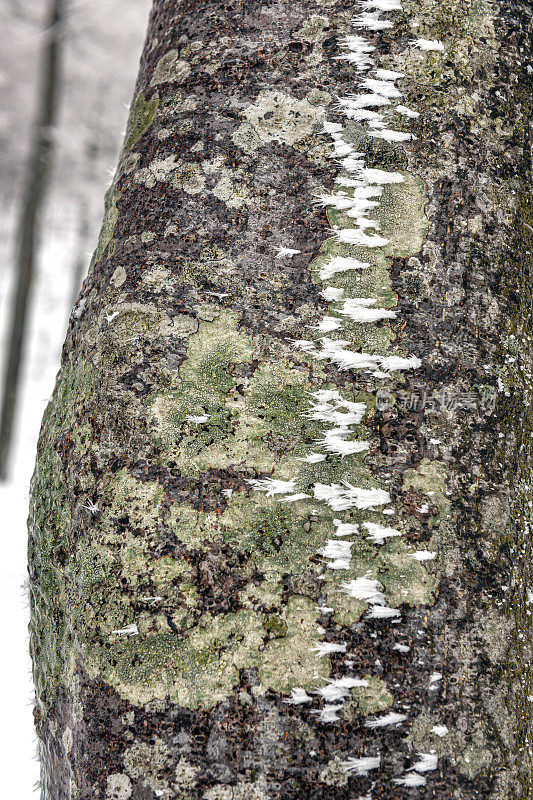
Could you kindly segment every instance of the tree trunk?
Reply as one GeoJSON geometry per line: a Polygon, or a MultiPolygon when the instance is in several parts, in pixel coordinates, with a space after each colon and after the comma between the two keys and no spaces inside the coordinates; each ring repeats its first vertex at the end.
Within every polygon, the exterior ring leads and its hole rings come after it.
{"type": "Polygon", "coordinates": [[[8,476],[17,404],[19,400],[19,384],[31,290],[34,277],[40,228],[40,217],[48,186],[50,170],[53,154],[54,126],[57,114],[60,79],[60,39],[64,14],[64,0],[51,0],[46,26],[40,78],[41,85],[36,125],[30,156],[28,162],[25,186],[16,233],[16,255],[14,265],[14,293],[8,330],[7,351],[0,417],[0,481],[8,476]]]}
{"type": "Polygon", "coordinates": [[[495,4],[482,0],[395,0],[355,4],[339,0],[194,4],[155,0],[123,153],[107,203],[100,241],[70,324],[57,386],[44,419],[33,486],[30,541],[31,631],[45,799],[344,800],[351,798],[531,798],[531,610],[533,599],[531,517],[531,294],[532,238],[530,13],[525,0],[495,4]]]}

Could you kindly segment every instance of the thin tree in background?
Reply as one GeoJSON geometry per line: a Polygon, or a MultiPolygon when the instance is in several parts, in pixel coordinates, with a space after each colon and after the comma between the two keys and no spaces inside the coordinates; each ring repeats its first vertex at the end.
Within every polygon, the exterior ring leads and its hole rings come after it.
{"type": "Polygon", "coordinates": [[[110,189],[98,247],[70,320],[57,385],[44,417],[32,487],[29,552],[30,632],[45,800],[408,800],[532,800],[533,580],[532,450],[533,253],[531,16],[529,0],[326,0],[207,2],[155,0],[121,158],[110,189]]]}
{"type": "MultiPolygon", "coordinates": [[[[94,232],[91,227],[90,222],[91,217],[90,210],[90,205],[83,189],[77,199],[78,210],[77,215],[77,241],[76,245],[77,251],[72,268],[72,284],[70,308],[74,306],[85,276],[90,258],[90,254],[87,250],[89,243],[94,232]]],[[[82,165],[83,176],[87,179],[97,171],[97,160],[99,152],[99,129],[95,128],[91,141],[86,144],[82,165]]]]}
{"type": "Polygon", "coordinates": [[[14,264],[14,291],[7,337],[7,351],[5,363],[0,418],[0,480],[7,479],[12,453],[12,443],[17,410],[20,400],[20,380],[32,285],[35,275],[40,232],[40,220],[48,187],[54,148],[54,127],[57,117],[60,88],[61,53],[61,37],[65,16],[66,0],[51,0],[44,36],[44,43],[40,71],[40,85],[36,123],[27,168],[24,189],[16,233],[16,252],[14,264]]]}
{"type": "Polygon", "coordinates": [[[73,262],[71,299],[70,308],[74,305],[78,296],[84,277],[86,273],[89,259],[86,250],[87,245],[91,232],[89,222],[88,204],[82,196],[79,200],[76,248],[77,252],[73,262]]]}

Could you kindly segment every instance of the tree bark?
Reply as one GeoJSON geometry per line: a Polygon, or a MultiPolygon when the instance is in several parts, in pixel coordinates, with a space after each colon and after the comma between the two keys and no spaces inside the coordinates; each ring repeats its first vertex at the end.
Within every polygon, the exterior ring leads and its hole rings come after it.
{"type": "Polygon", "coordinates": [[[19,391],[20,376],[27,326],[27,319],[35,268],[36,255],[40,230],[40,217],[48,185],[54,147],[53,130],[57,115],[60,80],[60,39],[64,14],[64,0],[51,0],[46,27],[40,79],[41,87],[39,96],[37,119],[30,156],[28,161],[25,187],[17,226],[14,289],[14,296],[11,309],[0,418],[0,481],[8,477],[19,391]]]}
{"type": "Polygon", "coordinates": [[[392,798],[531,798],[531,469],[531,282],[533,219],[531,197],[531,16],[526,3],[408,0],[354,4],[339,0],[194,4],[155,0],[126,138],[91,268],[71,318],[56,390],[44,418],[33,485],[30,536],[31,636],[45,797],[217,800],[392,798]]]}

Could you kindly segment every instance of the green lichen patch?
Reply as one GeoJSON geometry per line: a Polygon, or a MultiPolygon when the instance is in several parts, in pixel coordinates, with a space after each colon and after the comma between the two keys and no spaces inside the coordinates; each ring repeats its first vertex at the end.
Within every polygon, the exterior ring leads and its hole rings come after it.
{"type": "Polygon", "coordinates": [[[357,687],[351,690],[351,694],[350,698],[344,705],[340,713],[341,717],[349,722],[354,722],[358,716],[367,716],[372,714],[376,714],[392,706],[394,701],[394,697],[388,689],[386,682],[379,678],[368,675],[364,675],[363,679],[367,682],[367,687],[357,687]]]}
{"type": "MultiPolygon", "coordinates": [[[[437,578],[432,568],[421,563],[412,557],[412,548],[399,538],[390,539],[376,551],[369,542],[359,540],[353,548],[350,570],[343,572],[343,580],[347,583],[360,577],[366,577],[379,581],[389,606],[397,608],[403,604],[412,605],[433,604],[437,585],[437,578]]],[[[333,619],[341,625],[351,625],[359,619],[369,605],[364,601],[350,597],[348,592],[340,585],[337,574],[332,574],[325,582],[327,605],[335,609],[333,619]]]]}
{"type": "Polygon", "coordinates": [[[71,573],[72,593],[76,598],[76,607],[72,609],[81,641],[90,646],[92,642],[117,641],[121,635],[116,633],[134,622],[142,634],[168,633],[170,629],[167,616],[158,612],[162,605],[169,610],[176,624],[185,624],[188,608],[197,605],[197,592],[191,578],[190,566],[185,561],[167,556],[157,557],[151,550],[152,539],[148,536],[144,539],[139,536],[123,535],[124,543],[107,541],[113,537],[103,536],[105,544],[87,542],[79,546],[71,573]],[[147,611],[139,611],[139,604],[148,607],[147,611]]]}
{"type": "Polygon", "coordinates": [[[175,634],[161,634],[129,637],[103,646],[95,646],[87,648],[87,665],[94,674],[101,673],[105,680],[115,687],[120,694],[134,704],[142,704],[154,699],[163,699],[168,695],[173,702],[191,708],[201,706],[209,708],[224,699],[238,682],[239,669],[256,664],[265,633],[259,618],[251,612],[243,611],[234,614],[202,617],[189,636],[182,637],[175,634]]]}
{"type": "MultiPolygon", "coordinates": [[[[397,304],[397,297],[393,290],[390,275],[390,263],[381,248],[371,249],[342,243],[331,237],[322,244],[318,256],[311,262],[310,267],[317,283],[322,286],[324,282],[319,276],[320,269],[324,267],[331,257],[338,256],[355,258],[361,262],[370,264],[370,268],[339,273],[327,279],[327,284],[344,289],[346,297],[372,297],[376,299],[378,307],[391,308],[397,304]]],[[[339,221],[338,212],[328,212],[328,220],[331,224],[335,224],[339,221]]],[[[353,220],[349,220],[348,227],[353,227],[353,220]]]]}
{"type": "Polygon", "coordinates": [[[230,464],[213,442],[231,435],[232,427],[232,415],[213,393],[194,389],[189,385],[182,385],[171,395],[161,395],[155,398],[150,407],[150,414],[154,426],[154,440],[162,445],[169,454],[169,459],[177,462],[182,470],[188,473],[213,467],[222,468],[230,464]]]}
{"type": "MultiPolygon", "coordinates": [[[[223,515],[197,513],[185,505],[173,506],[168,523],[187,544],[199,547],[203,536],[224,541],[241,550],[267,577],[264,583],[270,585],[271,601],[259,587],[250,607],[236,613],[217,616],[205,615],[180,636],[169,632],[165,617],[152,613],[133,613],[140,635],[128,637],[117,632],[132,622],[131,591],[136,598],[155,594],[175,608],[196,602],[188,564],[167,556],[157,558],[149,552],[161,520],[161,491],[158,484],[137,482],[123,470],[109,485],[102,500],[100,531],[94,542],[78,549],[76,584],[79,601],[78,628],[85,630],[83,648],[87,668],[92,675],[100,674],[128,701],[139,704],[168,695],[175,702],[188,707],[210,707],[228,695],[238,680],[239,669],[256,665],[260,674],[262,688],[285,692],[297,685],[312,687],[329,674],[329,660],[309,652],[310,641],[321,639],[316,605],[308,597],[291,597],[286,607],[281,604],[281,577],[289,570],[298,571],[307,567],[309,556],[325,541],[332,521],[311,517],[309,505],[284,514],[278,503],[263,496],[253,499],[237,493],[223,515]],[[123,576],[118,590],[108,590],[116,574],[123,576]],[[112,522],[126,523],[123,515],[127,514],[127,530],[113,528],[112,522]],[[257,613],[265,605],[276,605],[271,612],[257,613]]],[[[186,619],[171,613],[180,626],[186,619]]]]}
{"type": "Polygon", "coordinates": [[[275,498],[267,498],[263,493],[255,492],[252,496],[240,494],[233,495],[227,508],[219,518],[219,525],[226,542],[242,552],[253,557],[258,568],[265,574],[278,574],[280,578],[289,571],[296,575],[309,567],[309,558],[326,542],[334,528],[331,512],[311,501],[302,500],[285,506],[275,498]]]}
{"type": "MultiPolygon", "coordinates": [[[[277,572],[265,573],[265,577],[260,584],[251,583],[239,593],[239,601],[243,607],[253,609],[265,614],[265,610],[277,613],[282,603],[282,594],[283,586],[277,572]]],[[[269,626],[265,626],[267,630],[269,626]]]]}
{"type": "MultiPolygon", "coordinates": [[[[307,370],[295,367],[286,362],[271,362],[262,364],[251,378],[244,395],[245,401],[242,416],[241,438],[245,438],[254,449],[264,449],[265,445],[271,453],[275,453],[278,461],[289,454],[303,456],[306,450],[321,431],[320,426],[306,415],[310,402],[309,394],[312,388],[307,370]]],[[[291,459],[290,469],[294,470],[298,465],[291,459]]],[[[283,468],[280,462],[280,468],[283,473],[283,468]]]]}
{"type": "Polygon", "coordinates": [[[320,639],[316,605],[304,597],[292,597],[281,614],[277,637],[269,639],[261,650],[266,637],[272,636],[272,626],[267,618],[247,610],[219,616],[204,615],[187,637],[170,634],[142,635],[110,641],[105,645],[86,647],[86,662],[91,673],[99,673],[127,699],[135,705],[169,696],[172,701],[191,708],[202,706],[208,709],[226,697],[239,680],[239,669],[257,665],[263,688],[286,692],[296,685],[311,688],[329,675],[329,659],[309,652],[309,645],[313,638],[320,639]]]}
{"type": "Polygon", "coordinates": [[[264,363],[258,368],[250,382],[249,388],[246,394],[246,405],[250,414],[260,420],[265,426],[273,429],[278,433],[286,435],[294,425],[298,415],[302,415],[309,408],[309,393],[310,387],[307,371],[288,367],[286,364],[272,363],[264,363]]]}
{"type": "Polygon", "coordinates": [[[179,373],[181,384],[172,393],[155,396],[149,403],[149,414],[153,427],[154,440],[165,449],[168,458],[176,462],[187,475],[210,467],[224,469],[230,466],[242,469],[272,472],[273,462],[277,477],[289,479],[300,473],[303,464],[295,459],[304,455],[320,434],[323,427],[306,415],[312,389],[307,368],[299,367],[284,359],[264,361],[252,369],[256,348],[251,338],[238,332],[234,316],[223,313],[210,322],[202,320],[198,333],[189,337],[187,358],[179,373]]]}
{"type": "Polygon", "coordinates": [[[120,517],[124,514],[128,515],[129,525],[144,531],[154,526],[159,516],[161,503],[163,498],[163,490],[157,482],[144,482],[137,480],[130,475],[127,470],[123,469],[114,476],[108,483],[103,495],[102,501],[103,511],[101,517],[102,522],[109,517],[120,517]]]}
{"type": "Polygon", "coordinates": [[[175,536],[186,546],[199,550],[205,549],[214,543],[228,545],[248,558],[270,579],[280,580],[282,575],[290,571],[295,575],[309,568],[309,559],[329,538],[333,529],[333,514],[311,500],[303,500],[283,506],[276,498],[267,498],[264,493],[255,492],[251,493],[234,492],[222,513],[210,513],[200,512],[185,504],[174,504],[170,510],[168,523],[175,536]]]}
{"type": "Polygon", "coordinates": [[[65,501],[67,488],[60,455],[62,442],[69,442],[81,463],[90,452],[92,440],[90,427],[76,425],[80,408],[84,408],[95,386],[96,372],[89,363],[80,358],[76,366],[64,367],[44,416],[39,445],[39,458],[32,481],[31,521],[28,547],[31,617],[31,645],[35,668],[34,674],[38,701],[45,703],[54,698],[60,682],[68,680],[72,673],[76,656],[75,641],[75,626],[72,618],[66,611],[72,604],[69,581],[63,575],[68,572],[75,546],[72,536],[72,509],[65,501]]]}
{"type": "Polygon", "coordinates": [[[37,698],[43,703],[54,699],[59,684],[65,675],[71,675],[75,656],[72,648],[73,632],[72,621],[64,613],[68,598],[63,577],[63,567],[69,556],[71,548],[69,533],[71,525],[70,511],[61,501],[65,491],[65,486],[60,459],[54,451],[44,450],[33,478],[32,489],[40,499],[39,505],[32,505],[33,520],[30,532],[28,557],[29,561],[31,622],[30,626],[32,654],[38,667],[34,672],[37,698]]]}
{"type": "Polygon", "coordinates": [[[327,36],[327,32],[330,27],[330,21],[327,17],[315,14],[311,14],[305,21],[301,28],[294,32],[294,39],[311,43],[322,41],[327,36]]]}
{"type": "Polygon", "coordinates": [[[106,193],[105,197],[104,216],[97,246],[92,258],[89,270],[93,269],[95,265],[99,262],[112,240],[115,226],[118,219],[119,211],[117,205],[121,193],[112,185],[106,193]]]}
{"type": "Polygon", "coordinates": [[[234,315],[221,314],[211,322],[204,321],[200,323],[200,331],[189,338],[188,357],[179,374],[181,383],[175,391],[167,395],[158,395],[151,401],[148,412],[153,423],[154,439],[166,449],[169,458],[175,459],[183,471],[190,473],[210,467],[224,468],[234,460],[241,461],[246,455],[237,453],[234,441],[237,413],[231,405],[232,399],[239,396],[236,387],[240,381],[239,375],[245,365],[252,361],[254,349],[251,339],[237,331],[234,315]]]}
{"type": "Polygon", "coordinates": [[[159,98],[157,94],[147,100],[144,92],[141,92],[137,98],[131,111],[126,132],[124,146],[125,150],[129,151],[143,135],[153,122],[156,116],[159,103],[159,98]]]}
{"type": "MultiPolygon", "coordinates": [[[[390,258],[395,257],[404,258],[415,255],[421,249],[429,224],[425,211],[427,199],[425,185],[420,179],[401,169],[403,183],[386,185],[383,189],[379,207],[370,212],[370,216],[379,224],[379,234],[388,240],[388,244],[378,249],[344,244],[331,237],[324,242],[317,257],[310,266],[316,282],[323,285],[320,273],[332,256],[351,257],[369,266],[365,269],[340,272],[327,279],[327,285],[344,290],[344,297],[367,297],[376,299],[376,308],[392,309],[397,303],[397,296],[393,290],[390,274],[390,258]]],[[[329,313],[342,319],[342,328],[329,335],[333,339],[349,339],[352,348],[378,354],[390,353],[393,335],[390,324],[362,324],[352,322],[342,314],[343,302],[331,303],[329,313]]],[[[327,218],[333,228],[354,228],[354,221],[341,212],[328,207],[327,218]]],[[[350,192],[339,185],[333,191],[350,192]]]]}
{"type": "Polygon", "coordinates": [[[205,542],[206,547],[211,542],[217,541],[220,537],[218,530],[218,515],[199,511],[188,505],[175,503],[170,507],[168,523],[170,528],[179,541],[188,547],[197,550],[202,550],[205,542]]]}
{"type": "MultiPolygon", "coordinates": [[[[352,484],[365,489],[378,488],[377,482],[372,476],[371,472],[365,464],[366,450],[361,453],[348,455],[341,459],[335,455],[327,457],[324,461],[313,464],[303,463],[298,466],[298,485],[307,491],[311,491],[314,483],[331,484],[338,484],[347,479],[352,484]]],[[[355,435],[350,437],[349,441],[365,440],[364,432],[356,430],[355,435]]],[[[354,509],[353,516],[354,522],[364,518],[354,509]]]]}
{"type": "Polygon", "coordinates": [[[305,597],[292,596],[282,614],[280,620],[286,624],[285,634],[266,643],[257,665],[262,686],[282,692],[289,692],[293,687],[314,688],[324,685],[324,680],[328,678],[330,673],[329,658],[311,650],[313,641],[321,639],[318,628],[319,612],[315,603],[305,597]]]}
{"type": "Polygon", "coordinates": [[[165,556],[157,557],[150,555],[151,548],[157,539],[161,527],[167,524],[167,512],[163,505],[164,491],[159,483],[135,480],[124,468],[110,480],[102,494],[96,532],[91,542],[87,542],[80,550],[80,554],[87,568],[84,577],[92,576],[91,583],[98,583],[98,572],[95,576],[90,565],[92,560],[102,569],[110,557],[116,566],[121,565],[123,575],[132,587],[149,578],[156,588],[168,587],[177,579],[188,575],[189,569],[188,563],[165,556]]]}
{"type": "Polygon", "coordinates": [[[401,540],[384,545],[380,550],[382,563],[379,578],[385,587],[385,594],[389,603],[393,607],[398,607],[403,603],[414,606],[419,605],[429,605],[433,603],[437,586],[437,580],[431,566],[424,565],[412,557],[413,549],[401,540]]]}
{"type": "Polygon", "coordinates": [[[102,585],[106,578],[110,576],[115,565],[115,561],[112,549],[101,543],[80,542],[76,551],[76,562],[73,566],[73,579],[77,584],[80,600],[87,602],[96,588],[102,585]]]}
{"type": "MultiPolygon", "coordinates": [[[[404,182],[384,186],[378,207],[369,212],[369,216],[379,224],[379,233],[390,242],[382,248],[385,256],[403,258],[413,255],[420,251],[429,227],[429,222],[425,213],[425,206],[427,202],[427,194],[425,184],[420,178],[403,170],[399,170],[404,182]]],[[[343,212],[329,208],[327,212],[328,219],[332,225],[342,228],[355,228],[354,221],[343,212]]],[[[365,253],[365,258],[358,257],[364,261],[379,259],[381,247],[369,252],[370,248],[359,248],[365,253]]],[[[340,273],[343,280],[353,280],[353,273],[340,273]]],[[[342,187],[343,192],[349,194],[346,187],[342,187]]],[[[364,277],[361,273],[357,277],[364,277]]]]}
{"type": "Polygon", "coordinates": [[[43,441],[56,436],[60,433],[75,428],[78,420],[77,413],[81,403],[85,402],[91,395],[96,386],[97,380],[97,372],[89,361],[81,358],[75,364],[65,366],[56,385],[52,399],[46,409],[43,421],[42,435],[43,441]]]}
{"type": "Polygon", "coordinates": [[[447,758],[458,771],[470,780],[475,780],[480,773],[491,765],[493,758],[483,727],[478,724],[467,736],[458,724],[451,727],[446,735],[440,736],[435,733],[433,728],[442,723],[435,717],[427,713],[422,713],[414,720],[409,733],[408,742],[412,752],[434,752],[441,758],[447,758]]]}
{"type": "Polygon", "coordinates": [[[385,186],[379,207],[370,213],[370,217],[377,220],[380,225],[382,235],[390,241],[385,248],[385,255],[397,258],[406,258],[415,254],[421,249],[429,228],[429,221],[425,213],[425,206],[427,202],[427,194],[425,185],[422,179],[409,173],[402,171],[404,179],[402,183],[385,186]]]}
{"type": "MultiPolygon", "coordinates": [[[[497,117],[483,113],[479,106],[480,94],[476,91],[472,91],[473,85],[480,86],[479,77],[482,71],[486,73],[495,66],[501,44],[498,40],[495,27],[497,12],[495,4],[488,0],[471,1],[460,0],[437,6],[430,0],[411,0],[403,7],[417,26],[417,37],[441,40],[444,45],[444,52],[426,52],[422,54],[415,48],[407,48],[391,57],[384,57],[383,66],[404,72],[411,105],[421,113],[422,135],[431,138],[429,131],[435,130],[435,122],[452,113],[467,120],[473,135],[491,136],[490,131],[494,133],[494,144],[510,132],[509,117],[504,111],[497,117]],[[484,47],[478,47],[481,40],[484,47]]],[[[444,169],[439,161],[438,168],[444,169]]]]}
{"type": "Polygon", "coordinates": [[[457,70],[453,82],[447,82],[447,86],[459,86],[472,80],[481,64],[486,64],[486,59],[491,52],[495,55],[500,46],[495,31],[496,8],[490,0],[478,0],[474,2],[459,0],[437,6],[430,0],[408,0],[404,5],[405,10],[418,24],[417,33],[420,37],[432,39],[444,37],[446,59],[439,53],[429,53],[428,65],[424,64],[424,59],[413,57],[413,53],[405,52],[397,55],[408,75],[416,80],[421,71],[433,75],[441,73],[447,75],[451,69],[457,70]],[[480,50],[478,41],[483,41],[484,49],[480,50]],[[458,74],[463,79],[458,81],[458,74]]]}
{"type": "Polygon", "coordinates": [[[216,391],[222,393],[228,392],[233,386],[233,379],[231,375],[231,366],[251,361],[254,353],[254,347],[251,337],[237,330],[235,315],[224,311],[213,323],[205,322],[201,324],[198,334],[190,339],[188,346],[187,359],[180,371],[180,376],[183,381],[201,389],[216,391]]]}
{"type": "MultiPolygon", "coordinates": [[[[322,287],[326,285],[343,289],[345,297],[356,297],[375,298],[377,307],[391,309],[397,304],[397,297],[392,288],[390,276],[390,263],[382,249],[372,249],[344,244],[331,237],[322,244],[318,256],[311,262],[310,267],[316,283],[322,287]],[[325,281],[319,278],[320,271],[331,258],[336,256],[353,258],[370,265],[368,269],[349,271],[335,274],[325,281]]],[[[381,354],[390,352],[392,334],[390,324],[365,324],[355,323],[341,313],[343,302],[331,303],[328,314],[337,316],[342,323],[342,328],[328,335],[333,339],[349,339],[351,349],[381,354]]],[[[328,213],[328,218],[332,224],[339,224],[338,212],[328,213]]],[[[349,220],[347,227],[353,227],[353,221],[349,220]]]]}
{"type": "Polygon", "coordinates": [[[79,541],[69,565],[68,592],[75,602],[67,605],[81,644],[86,645],[107,640],[111,635],[135,621],[141,631],[168,631],[168,623],[164,617],[158,618],[156,608],[153,614],[141,615],[136,605],[141,599],[156,596],[173,609],[186,607],[196,604],[196,595],[190,579],[190,567],[185,561],[159,554],[154,549],[161,531],[166,525],[166,512],[162,507],[163,491],[158,483],[136,481],[125,469],[113,477],[102,494],[92,536],[79,541]]]}
{"type": "Polygon", "coordinates": [[[350,597],[343,588],[337,576],[333,576],[331,582],[325,585],[324,588],[327,606],[334,609],[332,620],[336,623],[348,627],[357,622],[369,606],[365,601],[350,597]]]}
{"type": "Polygon", "coordinates": [[[197,323],[193,316],[185,314],[178,314],[172,317],[161,311],[155,305],[138,303],[118,303],[105,310],[101,315],[98,322],[100,327],[106,334],[111,333],[116,342],[123,344],[137,338],[146,339],[171,336],[172,335],[185,339],[197,330],[197,323]]]}

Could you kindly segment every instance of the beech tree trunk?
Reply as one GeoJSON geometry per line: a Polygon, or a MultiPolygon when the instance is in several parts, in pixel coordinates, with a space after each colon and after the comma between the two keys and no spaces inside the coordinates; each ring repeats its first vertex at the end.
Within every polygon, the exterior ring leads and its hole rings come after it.
{"type": "Polygon", "coordinates": [[[347,800],[351,798],[531,798],[532,631],[531,451],[533,442],[531,354],[533,216],[531,198],[531,11],[526,1],[418,0],[197,3],[155,0],[125,143],[107,203],[100,241],[70,323],[57,385],[44,419],[33,486],[30,534],[31,637],[37,697],[36,714],[46,800],[70,798],[217,800],[347,800]]]}

